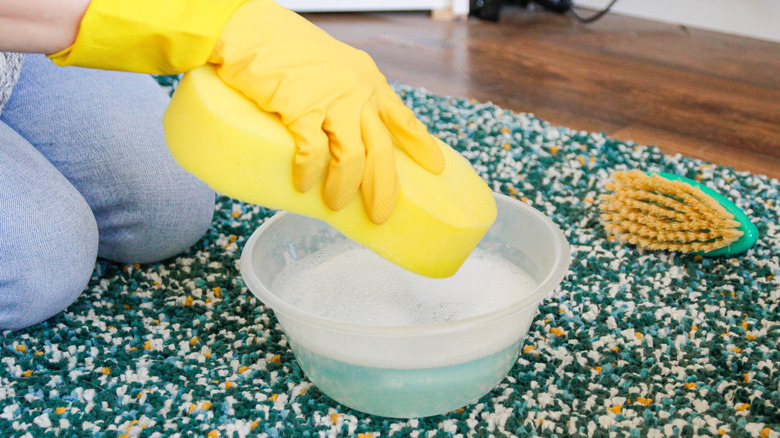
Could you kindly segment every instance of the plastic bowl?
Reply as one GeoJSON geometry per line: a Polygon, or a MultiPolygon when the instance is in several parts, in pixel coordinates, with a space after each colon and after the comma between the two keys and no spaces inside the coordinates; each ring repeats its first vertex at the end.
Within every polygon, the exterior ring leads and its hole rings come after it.
{"type": "Polygon", "coordinates": [[[346,238],[323,221],[281,211],[260,226],[246,243],[241,256],[241,273],[250,291],[273,310],[301,367],[311,381],[325,394],[344,405],[363,412],[386,417],[411,418],[443,414],[475,402],[492,389],[505,377],[515,362],[530,325],[538,311],[539,303],[559,285],[568,270],[571,255],[564,235],[550,219],[528,205],[497,193],[498,218],[477,246],[500,256],[526,271],[538,284],[532,291],[519,296],[516,302],[499,310],[463,319],[434,324],[413,326],[366,326],[337,321],[306,313],[279,298],[270,287],[285,264],[346,238]]]}

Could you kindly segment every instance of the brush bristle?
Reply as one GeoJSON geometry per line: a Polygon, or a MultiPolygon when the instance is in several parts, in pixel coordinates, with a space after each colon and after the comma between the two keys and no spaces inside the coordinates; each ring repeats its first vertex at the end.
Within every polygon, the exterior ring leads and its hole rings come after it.
{"type": "Polygon", "coordinates": [[[729,212],[714,199],[699,188],[681,181],[674,181],[655,174],[648,175],[638,170],[613,172],[611,182],[606,183],[605,188],[614,192],[600,197],[601,218],[606,230],[621,240],[648,249],[687,252],[706,252],[727,246],[743,235],[738,229],[740,225],[729,212]]]}

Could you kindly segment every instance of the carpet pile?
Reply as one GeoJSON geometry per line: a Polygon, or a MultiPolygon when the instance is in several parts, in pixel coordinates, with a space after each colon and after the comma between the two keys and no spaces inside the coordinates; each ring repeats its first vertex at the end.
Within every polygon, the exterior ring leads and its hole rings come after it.
{"type": "MultiPolygon", "coordinates": [[[[237,267],[245,239],[274,211],[220,196],[211,229],[192,249],[176,258],[149,265],[122,265],[99,261],[87,290],[63,314],[23,331],[0,333],[0,436],[233,437],[407,437],[565,436],[598,437],[780,437],[780,182],[687,158],[662,154],[657,148],[619,141],[603,135],[553,126],[529,114],[516,114],[491,104],[439,96],[420,89],[395,84],[396,91],[434,133],[465,156],[495,191],[517,197],[552,218],[562,229],[573,250],[572,266],[566,280],[542,305],[508,377],[477,403],[442,416],[405,420],[374,417],[345,408],[321,393],[302,373],[272,312],[247,291],[237,267]],[[635,168],[676,173],[700,181],[735,201],[757,225],[761,236],[753,249],[738,257],[710,259],[668,252],[643,252],[608,237],[598,219],[599,194],[611,171],[635,168]]],[[[160,78],[162,85],[175,86],[175,80],[160,78]]]]}

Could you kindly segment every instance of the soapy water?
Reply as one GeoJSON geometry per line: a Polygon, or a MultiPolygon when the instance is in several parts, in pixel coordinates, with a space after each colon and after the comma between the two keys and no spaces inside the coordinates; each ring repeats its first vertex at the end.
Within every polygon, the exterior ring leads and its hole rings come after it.
{"type": "Polygon", "coordinates": [[[272,283],[272,291],[281,299],[304,312],[329,319],[363,325],[384,326],[408,326],[433,324],[462,319],[491,312],[509,306],[531,293],[538,283],[527,273],[501,256],[477,247],[454,276],[443,279],[433,279],[415,274],[389,262],[365,248],[350,241],[344,241],[329,246],[298,260],[290,260],[272,283]]]}
{"type": "Polygon", "coordinates": [[[477,401],[503,379],[516,361],[520,345],[519,341],[500,351],[479,359],[440,367],[411,369],[367,367],[335,360],[299,346],[295,349],[298,362],[307,375],[321,391],[342,404],[375,415],[409,418],[443,414],[477,401]]]}

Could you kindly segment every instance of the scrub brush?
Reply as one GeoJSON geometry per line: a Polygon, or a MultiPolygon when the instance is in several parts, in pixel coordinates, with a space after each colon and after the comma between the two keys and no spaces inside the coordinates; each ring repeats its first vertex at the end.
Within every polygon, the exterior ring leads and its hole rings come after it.
{"type": "Polygon", "coordinates": [[[611,181],[605,184],[605,189],[615,192],[601,196],[601,218],[606,231],[621,240],[651,250],[664,250],[698,254],[709,257],[734,255],[746,251],[757,241],[758,231],[743,211],[732,202],[713,190],[695,181],[669,173],[655,172],[647,173],[637,170],[613,172],[611,181]]]}

